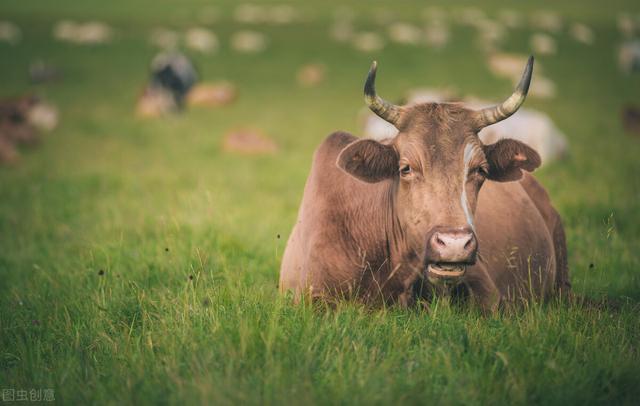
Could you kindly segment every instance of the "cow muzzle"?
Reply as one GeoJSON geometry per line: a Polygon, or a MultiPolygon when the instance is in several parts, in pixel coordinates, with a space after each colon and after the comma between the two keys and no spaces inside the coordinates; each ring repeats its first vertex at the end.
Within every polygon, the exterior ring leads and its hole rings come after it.
{"type": "Polygon", "coordinates": [[[435,283],[447,282],[456,283],[460,281],[465,274],[467,266],[475,264],[477,252],[477,240],[473,231],[467,228],[437,228],[430,236],[428,240],[425,259],[427,275],[430,282],[435,283]]]}

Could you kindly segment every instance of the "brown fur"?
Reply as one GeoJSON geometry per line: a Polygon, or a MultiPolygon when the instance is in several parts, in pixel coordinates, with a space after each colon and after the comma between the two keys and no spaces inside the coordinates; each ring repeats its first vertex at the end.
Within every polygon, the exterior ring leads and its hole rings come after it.
{"type": "Polygon", "coordinates": [[[297,297],[303,295],[330,300],[352,297],[368,302],[411,304],[416,300],[416,286],[421,286],[423,292],[435,290],[425,279],[426,238],[440,227],[474,227],[479,242],[478,261],[468,268],[460,286],[485,308],[495,308],[500,301],[515,301],[530,297],[546,297],[556,290],[569,288],[564,234],[560,220],[541,186],[529,175],[522,177],[522,170],[531,171],[540,164],[538,153],[513,139],[486,146],[481,145],[472,121],[473,112],[457,104],[421,104],[403,109],[398,125],[400,132],[394,139],[381,143],[371,140],[361,140],[347,133],[340,132],[330,135],[316,151],[296,224],[288,241],[281,268],[280,290],[294,290],[297,297]]]}
{"type": "Polygon", "coordinates": [[[487,145],[484,149],[487,156],[493,157],[489,159],[490,173],[500,173],[501,175],[490,179],[501,181],[507,181],[518,180],[522,178],[522,169],[531,172],[541,165],[541,160],[539,156],[533,149],[522,143],[509,139],[503,139],[494,144],[487,145]],[[493,153],[495,151],[499,152],[493,153]]]}
{"type": "Polygon", "coordinates": [[[390,169],[393,170],[398,158],[395,150],[391,147],[372,140],[363,139],[353,143],[344,149],[338,157],[338,165],[361,180],[374,183],[390,177],[390,169]]]}
{"type": "Polygon", "coordinates": [[[523,187],[537,207],[545,221],[548,229],[552,235],[556,259],[557,274],[556,275],[556,289],[563,294],[569,294],[571,287],[567,257],[566,239],[564,229],[561,218],[559,214],[552,205],[547,192],[533,176],[525,173],[521,182],[523,187]]]}

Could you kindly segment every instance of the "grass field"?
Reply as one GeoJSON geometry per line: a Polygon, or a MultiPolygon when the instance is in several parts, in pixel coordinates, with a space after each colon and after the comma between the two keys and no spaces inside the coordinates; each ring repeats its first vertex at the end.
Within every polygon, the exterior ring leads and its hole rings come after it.
{"type": "MultiPolygon", "coordinates": [[[[59,105],[62,123],[37,149],[24,151],[19,166],[0,169],[0,390],[54,389],[56,402],[68,404],[198,404],[258,404],[638,404],[640,394],[640,139],[624,134],[619,113],[625,103],[640,103],[640,75],[625,76],[617,69],[616,54],[620,39],[615,18],[622,10],[640,14],[640,5],[633,1],[508,2],[506,6],[527,11],[555,8],[568,22],[583,21],[595,29],[594,46],[576,43],[564,32],[557,35],[558,55],[537,58],[559,89],[555,100],[529,99],[525,105],[548,113],[570,138],[571,158],[536,172],[566,222],[573,290],[586,298],[615,300],[616,306],[583,306],[560,303],[534,304],[514,314],[480,315],[476,309],[462,309],[435,302],[430,311],[391,309],[370,310],[351,303],[329,312],[293,305],[276,293],[279,262],[295,217],[313,150],[331,130],[359,131],[355,115],[362,106],[362,84],[372,58],[380,61],[378,91],[392,100],[411,87],[452,85],[465,92],[496,100],[510,94],[511,84],[490,74],[469,27],[453,26],[451,44],[439,51],[420,46],[389,45],[381,52],[365,54],[330,39],[328,31],[335,6],[351,4],[359,28],[384,30],[372,20],[375,10],[390,9],[401,20],[419,22],[423,2],[294,2],[305,20],[288,25],[249,27],[266,33],[271,38],[266,53],[244,56],[228,49],[229,34],[243,26],[231,18],[236,2],[216,1],[221,19],[211,26],[223,43],[219,53],[209,56],[191,54],[206,80],[227,79],[237,84],[241,95],[235,104],[218,110],[194,109],[182,115],[147,121],[134,118],[133,107],[155,50],[148,42],[149,31],[158,26],[184,28],[194,25],[206,1],[65,1],[2,0],[0,17],[20,24],[24,38],[17,46],[0,43],[0,97],[35,91],[59,105]],[[64,18],[105,20],[118,31],[112,44],[84,48],[53,40],[52,24],[64,18]],[[227,153],[220,146],[227,129],[246,126],[263,129],[281,146],[277,154],[252,157],[227,153]],[[63,82],[30,86],[26,72],[30,61],[40,58],[57,65],[66,73],[63,82]],[[327,64],[327,82],[317,88],[300,88],[294,80],[297,67],[310,61],[327,64]]],[[[512,31],[503,48],[507,51],[527,53],[530,27],[512,31]]],[[[503,5],[491,0],[484,10],[493,17],[503,5]]],[[[463,3],[445,1],[456,11],[463,3]]]]}

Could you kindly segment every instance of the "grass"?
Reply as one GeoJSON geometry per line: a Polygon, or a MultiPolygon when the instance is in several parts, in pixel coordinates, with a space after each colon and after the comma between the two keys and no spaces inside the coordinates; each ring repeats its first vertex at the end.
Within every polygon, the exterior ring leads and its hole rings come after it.
{"type": "MultiPolygon", "coordinates": [[[[266,54],[240,55],[228,50],[228,35],[239,27],[231,18],[234,1],[217,2],[222,18],[213,26],[224,47],[214,56],[192,55],[206,80],[228,79],[239,85],[240,97],[236,104],[219,110],[194,109],[186,114],[154,121],[138,121],[131,113],[154,50],[146,41],[154,26],[189,27],[207,2],[195,0],[177,7],[169,2],[50,2],[6,0],[0,7],[1,16],[22,25],[25,40],[17,46],[0,44],[1,96],[36,91],[59,105],[62,123],[37,149],[25,151],[18,167],[0,169],[0,388],[53,388],[57,402],[69,404],[197,403],[390,404],[635,404],[640,397],[640,319],[640,257],[640,140],[623,133],[619,109],[628,102],[640,103],[640,76],[625,76],[617,71],[615,53],[620,39],[614,19],[621,10],[639,12],[635,2],[553,2],[508,4],[526,11],[556,7],[568,21],[584,21],[594,28],[597,42],[591,47],[576,43],[565,34],[558,34],[559,55],[537,58],[558,87],[558,97],[549,101],[530,99],[526,105],[547,112],[571,140],[571,159],[537,171],[566,224],[574,290],[587,298],[615,300],[618,306],[585,306],[563,303],[533,304],[514,314],[479,315],[477,311],[434,302],[429,312],[391,308],[374,310],[347,303],[332,311],[293,305],[276,292],[279,264],[297,209],[313,150],[330,131],[341,129],[357,132],[356,112],[362,107],[361,85],[372,58],[380,60],[379,92],[392,100],[411,87],[453,85],[466,92],[497,99],[509,93],[512,85],[489,74],[469,28],[455,27],[451,45],[440,51],[408,46],[387,46],[383,52],[365,55],[330,40],[327,33],[332,9],[345,2],[295,3],[307,19],[294,25],[258,27],[271,38],[266,54]],[[112,44],[87,48],[56,42],[50,37],[53,23],[63,18],[102,19],[117,27],[118,36],[112,44]],[[222,135],[231,127],[262,128],[280,144],[280,151],[273,156],[251,157],[226,153],[221,148],[222,135]],[[30,86],[25,73],[30,61],[39,58],[57,65],[66,72],[63,82],[30,86]],[[318,61],[328,65],[328,82],[318,88],[304,89],[295,85],[295,71],[301,64],[318,61]]],[[[352,2],[358,26],[379,29],[371,20],[376,9],[389,8],[404,20],[419,21],[420,2],[352,2]]],[[[515,31],[504,46],[507,51],[527,52],[529,28],[515,31]]],[[[501,3],[487,2],[486,13],[494,16],[501,3]]]]}

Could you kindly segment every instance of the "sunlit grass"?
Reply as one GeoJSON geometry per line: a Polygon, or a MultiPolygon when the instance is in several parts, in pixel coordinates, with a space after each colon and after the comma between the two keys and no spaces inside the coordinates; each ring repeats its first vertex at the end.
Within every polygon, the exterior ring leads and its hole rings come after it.
{"type": "MultiPolygon", "coordinates": [[[[412,87],[452,85],[466,93],[497,99],[509,93],[511,84],[491,76],[468,28],[454,28],[451,45],[441,51],[409,46],[389,46],[379,54],[362,54],[328,39],[330,6],[299,4],[309,18],[290,26],[260,28],[272,39],[266,53],[252,56],[234,54],[226,47],[214,56],[193,55],[205,80],[227,79],[239,85],[238,103],[215,111],[195,109],[181,116],[143,122],[132,117],[134,101],[142,87],[154,49],[146,43],[149,30],[158,25],[187,27],[205,2],[176,7],[104,2],[6,2],[2,18],[15,19],[23,27],[25,40],[16,47],[0,44],[1,96],[38,91],[60,106],[62,123],[37,149],[24,151],[19,166],[0,169],[0,388],[55,388],[56,400],[66,403],[270,403],[585,404],[635,403],[640,395],[639,319],[640,177],[640,141],[624,134],[619,119],[622,104],[639,101],[640,77],[618,74],[615,55],[619,39],[614,20],[620,9],[639,10],[633,3],[558,4],[568,17],[593,25],[597,42],[590,48],[559,34],[559,55],[537,59],[558,86],[558,98],[548,101],[529,99],[526,105],[547,112],[571,140],[571,158],[537,172],[566,223],[574,291],[591,299],[609,298],[615,305],[605,306],[559,303],[535,304],[514,313],[483,316],[476,310],[435,302],[428,310],[370,309],[348,303],[331,310],[293,305],[276,290],[280,259],[295,216],[314,148],[332,130],[358,131],[356,116],[362,105],[362,82],[372,58],[380,61],[379,92],[392,99],[412,87]],[[114,43],[87,49],[52,41],[52,23],[64,17],[81,19],[104,18],[119,30],[114,43]],[[253,158],[224,152],[220,146],[224,132],[237,127],[263,128],[280,146],[278,154],[253,158]],[[56,64],[66,73],[63,82],[31,87],[25,69],[37,57],[56,64]],[[327,64],[328,81],[318,88],[300,89],[294,81],[297,68],[308,61],[327,64]]],[[[212,27],[224,42],[237,26],[230,20],[233,2],[221,2],[221,20],[212,27]]],[[[526,53],[530,29],[522,29],[506,41],[506,50],[526,53]]],[[[396,7],[399,17],[418,21],[421,6],[416,1],[396,7]]],[[[353,1],[361,26],[375,28],[366,5],[353,1]]],[[[376,7],[393,7],[387,3],[375,2],[376,7]]]]}

